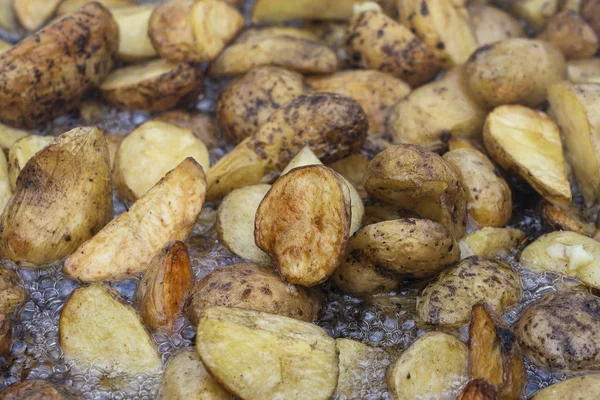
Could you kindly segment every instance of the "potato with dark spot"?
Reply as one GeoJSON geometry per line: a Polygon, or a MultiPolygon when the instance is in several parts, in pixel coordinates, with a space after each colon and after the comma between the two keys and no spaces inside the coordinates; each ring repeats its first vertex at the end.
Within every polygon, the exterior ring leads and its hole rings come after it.
{"type": "Polygon", "coordinates": [[[236,264],[218,268],[196,283],[186,307],[186,315],[192,323],[197,324],[204,309],[213,306],[233,307],[261,311],[285,316],[309,322],[314,321],[321,307],[321,301],[319,293],[302,287],[284,283],[271,268],[261,266],[253,264],[236,264]]]}
{"type": "Polygon", "coordinates": [[[68,394],[65,388],[60,385],[44,380],[27,380],[18,382],[0,391],[0,399],[5,400],[20,400],[24,399],[33,400],[74,400],[78,398],[68,394]]]}
{"type": "Polygon", "coordinates": [[[525,37],[525,34],[518,20],[502,10],[492,6],[471,4],[468,8],[471,26],[477,40],[479,46],[483,46],[514,37],[525,37]]]}
{"type": "Polygon", "coordinates": [[[537,37],[538,39],[545,40],[551,43],[559,49],[568,60],[575,59],[585,59],[593,57],[598,49],[598,37],[594,31],[577,12],[570,10],[566,10],[550,18],[545,29],[537,37]]]}
{"type": "Polygon", "coordinates": [[[14,313],[16,311],[26,302],[28,295],[24,287],[22,287],[23,283],[19,276],[14,271],[3,265],[0,265],[0,313],[7,315],[14,313]]]}

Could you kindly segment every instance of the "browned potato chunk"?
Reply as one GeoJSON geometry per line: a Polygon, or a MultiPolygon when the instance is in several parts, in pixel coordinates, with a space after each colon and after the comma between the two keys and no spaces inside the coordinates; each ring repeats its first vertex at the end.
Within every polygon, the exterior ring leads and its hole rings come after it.
{"type": "Polygon", "coordinates": [[[484,379],[471,379],[457,398],[457,400],[498,400],[498,394],[496,389],[491,383],[484,379]]]}
{"type": "Polygon", "coordinates": [[[13,190],[16,188],[17,177],[28,161],[40,151],[47,146],[54,142],[54,136],[28,135],[16,141],[10,149],[8,155],[8,169],[10,181],[10,185],[13,190]]]}
{"type": "Polygon", "coordinates": [[[556,14],[559,10],[559,0],[520,0],[510,2],[510,9],[517,17],[526,21],[534,30],[538,31],[542,30],[550,18],[556,14]]]}
{"type": "Polygon", "coordinates": [[[571,82],[576,83],[600,83],[600,58],[592,58],[594,59],[578,60],[570,61],[568,64],[568,77],[571,82]]]}
{"type": "Polygon", "coordinates": [[[67,393],[64,387],[50,382],[46,380],[27,380],[25,381],[18,382],[0,391],[0,398],[3,400],[20,400],[24,399],[33,400],[71,400],[74,398],[67,393]]]}
{"type": "Polygon", "coordinates": [[[459,243],[461,251],[461,259],[469,257],[474,255],[486,258],[494,258],[509,254],[510,250],[518,249],[522,242],[526,239],[526,235],[518,229],[510,228],[495,228],[487,227],[475,231],[463,237],[459,243]]]}
{"type": "Polygon", "coordinates": [[[484,5],[470,5],[468,9],[471,25],[479,46],[483,46],[507,39],[517,37],[525,37],[525,33],[517,20],[507,13],[495,7],[484,5]]]}
{"type": "Polygon", "coordinates": [[[210,149],[217,147],[221,139],[219,131],[213,118],[207,114],[199,112],[192,112],[181,110],[172,110],[161,114],[153,118],[154,121],[159,121],[185,129],[188,129],[210,149]]]}
{"type": "Polygon", "coordinates": [[[566,59],[583,59],[590,58],[595,54],[598,49],[598,36],[576,11],[566,10],[556,15],[549,20],[544,31],[537,35],[539,39],[546,40],[558,48],[564,55],[566,59]]]}
{"type": "Polygon", "coordinates": [[[13,7],[17,18],[22,26],[30,31],[34,31],[45,25],[43,24],[52,18],[62,0],[13,0],[13,7]]]}
{"type": "Polygon", "coordinates": [[[600,374],[590,374],[587,375],[575,377],[546,387],[535,393],[531,400],[558,400],[581,399],[585,399],[600,398],[600,374]]]}

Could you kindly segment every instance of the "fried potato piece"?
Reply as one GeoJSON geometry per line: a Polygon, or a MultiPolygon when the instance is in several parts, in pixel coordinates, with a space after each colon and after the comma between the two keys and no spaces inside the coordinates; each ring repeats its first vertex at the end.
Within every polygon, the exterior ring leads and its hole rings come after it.
{"type": "Polygon", "coordinates": [[[365,176],[365,188],[371,197],[383,203],[397,208],[413,211],[423,217],[440,223],[446,227],[457,240],[466,232],[466,194],[455,169],[438,155],[419,146],[405,145],[392,146],[378,154],[369,164],[365,176]]]}
{"type": "Polygon", "coordinates": [[[590,399],[600,397],[600,374],[590,374],[572,378],[546,387],[535,393],[531,400],[567,400],[576,398],[583,399],[589,398],[590,399]]]}
{"type": "Polygon", "coordinates": [[[255,230],[255,241],[257,246],[269,254],[273,260],[277,269],[284,280],[290,283],[311,286],[324,282],[341,262],[350,233],[351,223],[351,199],[349,189],[341,176],[327,167],[314,165],[294,169],[276,181],[261,203],[256,213],[255,230]]]}
{"type": "Polygon", "coordinates": [[[538,36],[539,39],[546,40],[558,48],[564,55],[566,59],[584,59],[591,58],[598,51],[598,37],[594,31],[576,11],[567,10],[553,16],[548,22],[545,29],[538,36]]]}
{"type": "Polygon", "coordinates": [[[218,268],[199,281],[195,286],[186,309],[186,315],[193,324],[197,324],[200,320],[204,310],[212,306],[219,306],[239,308],[260,311],[276,314],[308,322],[313,322],[321,308],[321,301],[318,292],[312,292],[304,287],[287,284],[282,281],[272,268],[251,264],[236,264],[218,268]]]}
{"type": "Polygon", "coordinates": [[[33,400],[74,400],[74,398],[68,394],[63,386],[44,380],[29,380],[18,382],[0,391],[0,398],[3,400],[20,400],[24,399],[33,400]]]}
{"type": "Polygon", "coordinates": [[[111,73],[100,86],[101,95],[108,103],[117,107],[136,110],[144,110],[150,112],[163,111],[175,107],[185,96],[200,91],[203,85],[203,78],[201,70],[190,64],[170,62],[160,59],[141,64],[137,64],[120,68],[111,73]]]}
{"type": "Polygon", "coordinates": [[[34,31],[43,26],[46,22],[52,18],[62,0],[13,0],[13,6],[15,14],[21,25],[30,31],[34,31]]]}
{"type": "Polygon", "coordinates": [[[459,395],[456,400],[498,400],[498,394],[496,389],[491,383],[484,379],[474,379],[469,381],[467,385],[459,395]]]}
{"type": "MultiPolygon", "coordinates": [[[[157,53],[153,46],[148,33],[148,29],[150,18],[156,6],[152,5],[136,5],[138,6],[111,8],[111,13],[115,21],[119,27],[119,45],[116,57],[117,59],[130,62],[143,60],[156,57],[157,53]]],[[[122,0],[117,0],[123,3],[126,3],[122,0]]]]}
{"type": "Polygon", "coordinates": [[[192,287],[194,279],[186,246],[183,242],[177,241],[168,245],[154,256],[150,261],[144,274],[137,287],[134,298],[134,306],[138,310],[144,324],[153,331],[163,327],[170,330],[177,317],[181,315],[185,301],[192,287]]]}
{"type": "Polygon", "coordinates": [[[0,257],[36,265],[51,263],[71,254],[77,249],[79,245],[90,238],[111,220],[113,213],[109,158],[108,151],[101,131],[97,128],[81,127],[70,131],[58,137],[55,143],[48,146],[31,158],[24,167],[18,177],[14,194],[8,203],[0,219],[0,257]]]}
{"type": "Polygon", "coordinates": [[[220,199],[236,188],[259,183],[269,174],[281,171],[294,156],[307,144],[318,158],[326,163],[333,162],[359,151],[367,134],[368,126],[367,118],[361,107],[352,99],[335,94],[321,93],[301,95],[274,112],[265,123],[252,136],[245,139],[234,149],[223,157],[208,171],[209,199],[220,199]]]}
{"type": "Polygon", "coordinates": [[[461,259],[469,257],[474,255],[486,258],[492,258],[500,256],[509,252],[514,249],[518,249],[520,245],[526,238],[526,234],[518,229],[510,228],[498,228],[486,227],[475,231],[463,237],[459,243],[461,251],[461,259]]]}
{"type": "Polygon", "coordinates": [[[112,58],[118,47],[119,30],[109,11],[96,2],[85,6],[75,13],[60,20],[21,41],[11,49],[0,54],[0,103],[4,104],[0,109],[0,120],[4,123],[18,127],[32,128],[72,108],[86,92],[100,84],[109,73],[113,65],[112,58]]]}
{"type": "Polygon", "coordinates": [[[468,6],[468,11],[470,19],[470,24],[479,46],[483,46],[507,39],[517,37],[525,37],[525,34],[519,22],[509,14],[496,7],[472,4],[468,6]]]}
{"type": "Polygon", "coordinates": [[[253,134],[258,128],[264,124],[275,111],[305,92],[307,88],[301,74],[276,67],[265,66],[252,69],[240,78],[234,81],[222,91],[217,102],[217,119],[226,139],[230,143],[237,144],[253,134]]]}
{"type": "Polygon", "coordinates": [[[230,400],[233,398],[207,371],[194,348],[186,347],[172,357],[167,366],[164,374],[163,383],[157,398],[160,400],[230,400]]]}
{"type": "Polygon", "coordinates": [[[61,312],[59,323],[60,346],[65,358],[104,369],[115,368],[126,373],[149,373],[156,372],[160,367],[161,362],[152,340],[144,328],[138,315],[133,308],[124,301],[116,291],[98,284],[77,288],[67,300],[61,312]]]}
{"type": "Polygon", "coordinates": [[[202,166],[203,170],[208,170],[210,163],[209,153],[203,142],[195,137],[190,130],[184,129],[158,121],[149,121],[134,130],[122,142],[116,155],[113,178],[120,198],[129,201],[135,201],[146,193],[168,172],[174,168],[187,158],[191,157],[202,166]]]}
{"type": "Polygon", "coordinates": [[[522,298],[523,291],[519,274],[509,265],[499,260],[486,259],[479,257],[470,257],[461,261],[455,266],[445,271],[434,281],[428,285],[417,299],[417,314],[424,323],[435,325],[460,326],[468,322],[473,305],[483,302],[487,303],[494,312],[501,313],[503,309],[516,303],[522,298]]]}
{"type": "Polygon", "coordinates": [[[496,108],[488,117],[485,124],[483,136],[485,145],[491,157],[505,169],[522,177],[541,195],[550,202],[564,209],[569,209],[572,199],[572,194],[565,166],[565,162],[559,128],[557,124],[549,117],[545,113],[517,105],[507,105],[496,108]]]}
{"type": "Polygon", "coordinates": [[[67,259],[64,265],[64,271],[81,281],[90,282],[109,279],[116,280],[135,276],[143,272],[154,255],[168,243],[175,240],[184,240],[190,233],[203,206],[206,190],[206,180],[201,166],[190,157],[170,172],[150,190],[133,204],[126,213],[119,215],[91,239],[81,245],[73,255],[67,259]]]}
{"type": "Polygon", "coordinates": [[[432,52],[408,28],[397,22],[380,11],[367,10],[363,12],[356,13],[350,21],[347,32],[347,49],[353,66],[379,70],[390,74],[401,79],[414,87],[429,81],[436,75],[440,68],[437,60],[432,52]]]}
{"type": "Polygon", "coordinates": [[[14,128],[0,123],[0,147],[5,150],[9,150],[18,140],[31,134],[27,131],[23,130],[14,128]]]}
{"type": "Polygon", "coordinates": [[[278,0],[258,0],[255,5],[252,12],[252,19],[253,23],[278,22],[301,19],[310,20],[341,20],[348,19],[352,16],[353,6],[357,3],[362,3],[368,0],[342,0],[330,1],[308,0],[299,0],[292,2],[282,2],[278,0]]]}
{"type": "Polygon", "coordinates": [[[28,135],[16,141],[10,149],[8,155],[8,171],[12,190],[16,189],[16,183],[18,175],[32,157],[44,148],[54,142],[54,137],[50,136],[28,135]]]}
{"type": "MultiPolygon", "coordinates": [[[[12,329],[12,323],[10,317],[5,314],[0,314],[0,355],[9,355],[13,344],[12,329]]],[[[2,396],[2,392],[0,392],[0,397],[2,396]]]]}
{"type": "Polygon", "coordinates": [[[450,397],[451,393],[455,392],[465,380],[467,371],[467,348],[461,341],[450,335],[440,332],[429,332],[417,339],[396,361],[389,369],[387,375],[388,387],[396,400],[408,400],[419,398],[445,396],[450,397]]]}
{"type": "Polygon", "coordinates": [[[152,120],[166,123],[184,129],[188,129],[210,149],[217,147],[221,140],[220,134],[213,117],[208,114],[199,112],[192,112],[181,110],[172,110],[161,114],[153,118],[152,120]]]}
{"type": "Polygon", "coordinates": [[[205,310],[200,318],[196,340],[198,353],[209,372],[226,388],[238,397],[262,399],[279,398],[305,400],[328,400],[334,393],[338,378],[338,358],[335,342],[323,329],[312,324],[281,316],[255,311],[221,307],[212,307],[205,310]]]}
{"type": "MultiPolygon", "coordinates": [[[[6,316],[12,314],[22,306],[26,301],[28,297],[26,290],[22,287],[23,283],[19,276],[14,271],[3,265],[0,268],[0,313],[6,316]]],[[[8,317],[8,321],[10,322],[10,317],[8,317]]]]}
{"type": "Polygon", "coordinates": [[[0,210],[0,214],[1,214],[11,197],[13,192],[10,182],[9,168],[8,163],[3,151],[0,151],[0,210]]]}
{"type": "Polygon", "coordinates": [[[542,219],[554,229],[557,230],[565,230],[592,237],[596,231],[595,225],[585,220],[575,207],[568,211],[566,211],[558,207],[548,203],[545,203],[542,208],[542,219]]]}
{"type": "Polygon", "coordinates": [[[511,12],[519,18],[524,20],[536,31],[542,30],[546,25],[549,19],[559,11],[559,0],[522,0],[509,3],[511,12]]]}
{"type": "Polygon", "coordinates": [[[571,82],[576,83],[600,83],[600,58],[592,58],[594,59],[578,60],[570,61],[568,64],[568,78],[571,82]]]}
{"type": "MultiPolygon", "coordinates": [[[[354,259],[352,250],[349,250],[344,260],[335,270],[332,275],[332,280],[337,287],[344,292],[356,297],[365,297],[382,293],[388,293],[398,288],[402,278],[393,272],[379,267],[375,264],[371,262],[366,262],[358,258],[354,259]]],[[[352,237],[349,242],[349,249],[352,244],[352,237]]]]}
{"type": "MultiPolygon", "coordinates": [[[[66,15],[71,14],[76,11],[83,6],[94,1],[95,1],[110,9],[112,14],[118,8],[128,7],[135,6],[136,2],[132,0],[62,0],[56,12],[57,15],[62,16],[66,15]]],[[[131,25],[127,28],[133,28],[131,25]]]]}

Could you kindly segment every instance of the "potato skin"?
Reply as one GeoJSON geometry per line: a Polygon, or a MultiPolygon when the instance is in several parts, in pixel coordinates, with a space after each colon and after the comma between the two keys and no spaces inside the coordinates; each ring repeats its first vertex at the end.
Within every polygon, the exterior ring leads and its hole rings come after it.
{"type": "Polygon", "coordinates": [[[590,374],[572,378],[546,387],[535,393],[531,400],[563,400],[576,399],[580,400],[596,398],[600,398],[600,374],[590,374]]]}
{"type": "Polygon", "coordinates": [[[73,400],[76,398],[67,394],[64,388],[58,385],[45,380],[28,380],[24,381],[18,382],[0,391],[0,399],[5,400],[20,400],[24,399],[33,400],[73,400]]]}
{"type": "Polygon", "coordinates": [[[204,309],[213,306],[220,306],[242,308],[282,315],[308,322],[313,322],[321,308],[321,300],[319,295],[303,287],[286,284],[276,275],[272,268],[251,264],[236,264],[218,268],[196,283],[186,307],[186,315],[192,323],[197,324],[204,309]]]}
{"type": "Polygon", "coordinates": [[[117,51],[119,34],[118,28],[107,9],[98,3],[90,3],[72,15],[68,16],[25,39],[11,49],[0,55],[0,104],[0,121],[13,126],[32,128],[56,116],[73,107],[87,91],[97,86],[109,73],[113,65],[112,57],[117,51]]]}
{"type": "Polygon", "coordinates": [[[570,10],[565,10],[551,18],[543,32],[538,37],[539,39],[546,40],[558,48],[568,60],[579,59],[585,59],[593,57],[598,49],[598,37],[593,30],[576,11],[570,10]]]}
{"type": "Polygon", "coordinates": [[[201,62],[200,57],[196,50],[194,33],[191,22],[191,12],[194,2],[189,0],[163,2],[154,10],[150,18],[148,32],[150,38],[153,45],[160,57],[169,60],[176,61],[201,62]]]}

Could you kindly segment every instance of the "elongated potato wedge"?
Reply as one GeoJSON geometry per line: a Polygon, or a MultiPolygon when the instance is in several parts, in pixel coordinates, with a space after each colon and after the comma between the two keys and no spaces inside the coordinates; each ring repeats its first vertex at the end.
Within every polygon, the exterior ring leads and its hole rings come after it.
{"type": "Polygon", "coordinates": [[[593,59],[579,60],[573,60],[568,63],[568,78],[571,82],[576,83],[600,83],[600,58],[591,58],[593,59]]]}
{"type": "Polygon", "coordinates": [[[526,239],[526,235],[518,229],[510,228],[498,228],[486,227],[475,231],[463,237],[459,243],[461,251],[461,259],[469,257],[474,255],[486,258],[493,258],[507,254],[514,249],[518,249],[521,243],[526,239]]]}
{"type": "Polygon", "coordinates": [[[58,385],[47,380],[43,380],[27,380],[16,383],[6,388],[0,392],[0,397],[4,400],[19,400],[23,399],[36,400],[72,400],[73,398],[67,394],[66,390],[62,385],[58,385]]]}
{"type": "Polygon", "coordinates": [[[255,5],[252,12],[252,20],[254,23],[277,22],[281,22],[289,20],[303,19],[312,20],[318,19],[327,20],[338,20],[349,19],[352,15],[353,8],[354,4],[364,2],[368,0],[340,0],[330,1],[308,0],[300,0],[288,3],[277,0],[258,0],[255,5]]]}
{"type": "Polygon", "coordinates": [[[200,112],[192,112],[181,110],[173,110],[161,114],[153,118],[154,121],[158,121],[173,125],[183,129],[188,129],[210,149],[212,149],[218,146],[221,140],[220,134],[213,117],[208,114],[200,112]]]}
{"type": "Polygon", "coordinates": [[[148,33],[148,29],[150,18],[155,8],[153,5],[139,5],[139,6],[111,8],[111,13],[115,21],[119,27],[119,45],[116,57],[121,60],[132,62],[156,57],[157,53],[153,46],[148,33]]]}
{"type": "Polygon", "coordinates": [[[488,117],[484,129],[484,143],[491,157],[505,169],[517,174],[527,181],[537,192],[550,202],[564,209],[569,209],[572,198],[572,194],[565,167],[565,160],[558,125],[549,117],[545,113],[517,105],[509,105],[496,108],[488,117]]]}
{"type": "Polygon", "coordinates": [[[330,338],[324,330],[314,325],[289,318],[255,311],[221,307],[211,307],[204,311],[199,321],[196,341],[198,353],[207,369],[229,391],[239,397],[249,399],[269,399],[328,400],[334,393],[338,378],[338,357],[334,339],[330,338]]]}
{"type": "Polygon", "coordinates": [[[15,14],[21,25],[30,31],[34,31],[43,26],[46,21],[50,20],[55,13],[59,5],[62,0],[14,0],[13,3],[15,14]]]}
{"type": "Polygon", "coordinates": [[[471,27],[476,38],[479,46],[483,46],[514,37],[525,37],[525,34],[518,20],[500,9],[492,6],[472,4],[468,6],[468,10],[471,27]]]}
{"type": "Polygon", "coordinates": [[[8,202],[12,195],[13,191],[10,181],[9,166],[6,157],[2,151],[0,157],[0,213],[3,211],[8,202]]]}
{"type": "Polygon", "coordinates": [[[126,213],[119,215],[91,239],[81,245],[73,255],[67,259],[64,265],[65,272],[81,281],[88,282],[110,279],[121,279],[138,275],[146,269],[148,263],[154,255],[168,243],[175,240],[184,240],[190,233],[202,208],[206,191],[206,179],[201,167],[194,159],[188,158],[170,172],[150,190],[133,204],[126,213]]]}
{"type": "Polygon", "coordinates": [[[108,150],[102,132],[96,128],[83,127],[72,130],[58,137],[55,143],[46,147],[27,162],[18,177],[14,194],[0,218],[0,257],[39,265],[54,262],[73,253],[78,247],[106,225],[113,215],[112,198],[112,190],[108,150]]]}
{"type": "MultiPolygon", "coordinates": [[[[95,1],[110,9],[112,14],[115,9],[125,7],[135,6],[136,2],[132,0],[62,0],[57,10],[56,14],[60,16],[71,14],[76,11],[83,6],[94,1],[95,1]]],[[[128,28],[132,28],[131,26],[128,28]]]]}
{"type": "Polygon", "coordinates": [[[526,21],[534,30],[539,31],[545,27],[549,19],[559,11],[559,0],[521,0],[519,1],[511,2],[510,11],[518,17],[526,21]]]}
{"type": "Polygon", "coordinates": [[[531,400],[567,400],[577,398],[583,399],[590,398],[598,398],[600,395],[600,374],[590,374],[572,378],[546,387],[535,393],[531,400]]]}
{"type": "Polygon", "coordinates": [[[25,166],[27,162],[41,150],[52,143],[55,138],[51,136],[28,135],[23,138],[16,141],[9,151],[8,156],[8,169],[10,180],[10,184],[13,191],[16,187],[17,178],[20,172],[25,166]]]}
{"type": "Polygon", "coordinates": [[[570,10],[566,10],[552,17],[548,22],[544,30],[537,36],[539,39],[546,40],[558,48],[564,55],[566,59],[585,59],[593,57],[598,49],[598,37],[594,31],[577,12],[570,10]]]}
{"type": "Polygon", "coordinates": [[[144,328],[136,311],[122,299],[119,294],[110,289],[99,284],[89,286],[76,289],[68,299],[61,312],[59,324],[60,346],[65,358],[106,369],[115,368],[127,373],[156,372],[160,367],[160,358],[153,344],[152,340],[144,328]]]}
{"type": "Polygon", "coordinates": [[[117,50],[119,33],[118,28],[109,11],[98,3],[90,3],[73,14],[58,21],[18,43],[12,49],[0,54],[0,103],[4,104],[0,109],[0,121],[13,126],[32,128],[72,108],[86,92],[100,84],[109,73],[113,65],[112,57],[117,50]]]}
{"type": "Polygon", "coordinates": [[[341,262],[344,254],[351,227],[351,199],[349,190],[342,177],[329,168],[321,166],[308,166],[294,169],[276,181],[261,203],[256,213],[255,232],[255,243],[271,256],[279,273],[285,281],[306,286],[313,286],[324,282],[341,262]]]}
{"type": "Polygon", "coordinates": [[[498,394],[496,389],[491,383],[484,379],[471,379],[457,398],[457,400],[498,400],[498,394]]]}

